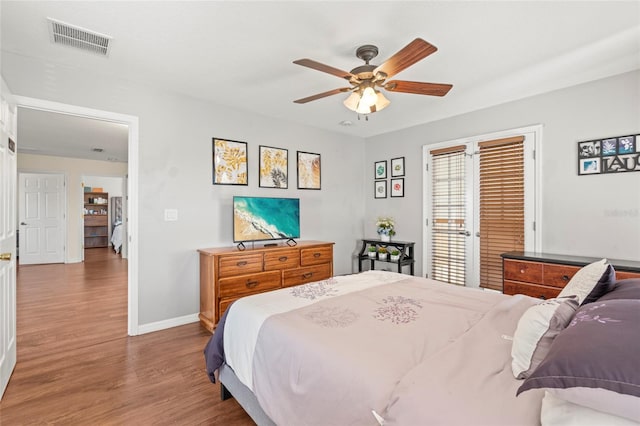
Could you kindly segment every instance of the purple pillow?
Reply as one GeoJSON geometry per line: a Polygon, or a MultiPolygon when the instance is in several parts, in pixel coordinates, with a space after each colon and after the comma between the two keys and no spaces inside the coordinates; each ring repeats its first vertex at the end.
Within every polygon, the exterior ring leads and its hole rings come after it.
{"type": "Polygon", "coordinates": [[[628,279],[621,280],[614,282],[610,291],[599,298],[598,301],[614,300],[619,299],[627,299],[640,300],[640,278],[630,278],[628,279]]]}
{"type": "Polygon", "coordinates": [[[524,382],[516,394],[532,389],[545,389],[566,400],[595,409],[631,419],[640,423],[640,300],[625,300],[600,301],[584,305],[578,309],[572,321],[554,340],[547,355],[537,368],[524,382]]]}

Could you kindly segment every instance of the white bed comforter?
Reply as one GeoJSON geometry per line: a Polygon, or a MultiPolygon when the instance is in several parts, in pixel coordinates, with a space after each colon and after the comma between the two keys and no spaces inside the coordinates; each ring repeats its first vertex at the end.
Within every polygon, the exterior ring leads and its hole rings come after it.
{"type": "Polygon", "coordinates": [[[224,346],[226,361],[243,383],[253,391],[266,414],[277,424],[321,425],[377,424],[373,410],[389,424],[447,424],[538,425],[541,393],[529,393],[516,399],[515,392],[518,383],[510,373],[510,341],[503,337],[513,335],[520,315],[537,300],[521,296],[512,296],[444,284],[431,280],[383,271],[371,271],[239,299],[229,310],[224,329],[224,346]],[[442,410],[454,410],[456,415],[452,417],[442,410]]]}

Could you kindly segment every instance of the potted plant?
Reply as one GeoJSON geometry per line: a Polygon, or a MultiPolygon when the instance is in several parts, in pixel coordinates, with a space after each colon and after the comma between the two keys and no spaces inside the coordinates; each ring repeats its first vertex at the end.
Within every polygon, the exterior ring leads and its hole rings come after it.
{"type": "Polygon", "coordinates": [[[378,250],[378,259],[383,261],[387,259],[388,250],[384,247],[379,247],[378,250]]]}
{"type": "Polygon", "coordinates": [[[390,251],[390,260],[393,261],[398,261],[400,258],[400,251],[396,249],[390,251]]]}
{"type": "Polygon", "coordinates": [[[378,217],[376,224],[377,228],[377,232],[383,242],[389,242],[391,237],[395,234],[395,223],[393,218],[389,217],[378,217]]]}
{"type": "Polygon", "coordinates": [[[376,256],[377,248],[374,246],[369,246],[368,249],[368,254],[369,258],[375,258],[376,256]]]}

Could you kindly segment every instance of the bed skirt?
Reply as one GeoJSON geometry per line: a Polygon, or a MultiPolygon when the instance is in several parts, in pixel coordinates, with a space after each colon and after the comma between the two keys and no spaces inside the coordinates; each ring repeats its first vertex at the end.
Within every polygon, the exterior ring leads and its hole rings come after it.
{"type": "Polygon", "coordinates": [[[235,398],[242,407],[249,415],[256,424],[260,426],[275,426],[275,424],[264,412],[258,402],[254,393],[242,383],[238,379],[232,369],[225,364],[220,367],[219,374],[219,378],[221,385],[221,396],[223,400],[228,398],[230,393],[235,398]]]}

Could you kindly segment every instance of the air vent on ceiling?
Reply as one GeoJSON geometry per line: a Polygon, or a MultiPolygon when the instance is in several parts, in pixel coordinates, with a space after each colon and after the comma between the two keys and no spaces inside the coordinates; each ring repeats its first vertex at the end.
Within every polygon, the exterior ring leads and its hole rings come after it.
{"type": "Polygon", "coordinates": [[[53,43],[64,45],[95,53],[104,56],[108,56],[111,44],[112,37],[92,31],[60,21],[51,18],[47,18],[49,30],[50,38],[53,43]]]}

